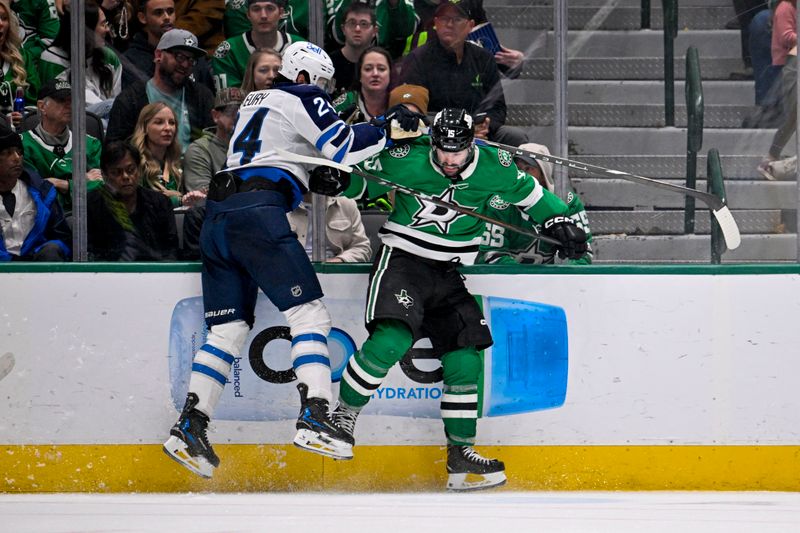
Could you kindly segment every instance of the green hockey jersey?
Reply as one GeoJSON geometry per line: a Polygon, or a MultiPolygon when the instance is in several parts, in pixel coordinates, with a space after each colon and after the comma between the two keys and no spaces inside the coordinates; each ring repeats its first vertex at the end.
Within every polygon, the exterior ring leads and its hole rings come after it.
{"type": "Polygon", "coordinates": [[[50,46],[58,34],[60,27],[60,21],[54,0],[13,0],[12,9],[17,13],[21,29],[24,33],[22,47],[28,50],[36,60],[46,48],[50,46]]]}
{"type": "MultiPolygon", "coordinates": [[[[477,263],[506,264],[551,264],[555,262],[556,250],[554,246],[527,235],[515,232],[499,225],[486,222],[477,263]]],[[[535,222],[525,213],[495,195],[490,199],[486,214],[496,219],[519,227],[541,231],[541,225],[535,222]]],[[[568,216],[587,233],[587,242],[591,243],[592,237],[585,208],[578,195],[571,191],[567,195],[568,216]]],[[[569,260],[569,264],[592,264],[592,252],[590,243],[588,252],[578,260],[569,260]]]]}
{"type": "MultiPolygon", "coordinates": [[[[63,148],[64,153],[59,156],[57,147],[46,143],[34,130],[25,131],[21,135],[24,152],[24,163],[33,168],[44,178],[55,178],[69,180],[69,194],[59,194],[59,200],[66,212],[71,212],[72,178],[72,134],[70,133],[69,141],[63,148]]],[[[86,148],[87,170],[95,169],[100,167],[100,157],[102,149],[101,143],[97,138],[86,135],[86,148]]],[[[91,191],[102,184],[102,180],[87,181],[87,191],[91,191]]]]}
{"type": "MultiPolygon", "coordinates": [[[[28,85],[24,92],[26,105],[36,105],[37,97],[40,84],[37,66],[31,52],[22,47],[21,52],[26,73],[26,81],[28,85]]],[[[3,62],[2,67],[2,80],[0,80],[0,112],[7,115],[12,112],[17,86],[13,81],[14,74],[8,62],[3,62]]]]}
{"type": "MultiPolygon", "coordinates": [[[[251,30],[252,26],[247,16],[247,0],[225,0],[225,11],[223,19],[224,32],[226,39],[240,35],[251,30]]],[[[302,37],[302,40],[306,40],[309,34],[308,21],[308,0],[289,0],[285,18],[281,22],[281,28],[288,32],[302,37]]]]}
{"type": "MultiPolygon", "coordinates": [[[[256,49],[249,32],[227,39],[218,46],[212,58],[211,63],[214,74],[214,81],[217,91],[227,87],[237,87],[241,86],[249,57],[256,49]]],[[[298,36],[279,30],[278,35],[278,43],[275,49],[280,54],[289,44],[302,40],[298,36]]]]}
{"type": "MultiPolygon", "coordinates": [[[[545,189],[532,177],[517,168],[509,152],[486,146],[476,146],[473,161],[462,171],[460,180],[450,180],[432,163],[430,140],[426,134],[406,144],[387,149],[359,164],[359,168],[369,174],[449,203],[484,214],[487,210],[489,199],[496,195],[504,201],[524,209],[536,222],[543,222],[551,216],[567,214],[567,206],[556,196],[545,189]]],[[[379,233],[383,243],[422,257],[442,261],[460,260],[464,264],[474,264],[485,226],[482,220],[426,201],[398,190],[395,195],[394,209],[379,233]]],[[[356,199],[364,195],[372,197],[385,193],[390,187],[379,185],[353,174],[345,195],[356,199]]]]}

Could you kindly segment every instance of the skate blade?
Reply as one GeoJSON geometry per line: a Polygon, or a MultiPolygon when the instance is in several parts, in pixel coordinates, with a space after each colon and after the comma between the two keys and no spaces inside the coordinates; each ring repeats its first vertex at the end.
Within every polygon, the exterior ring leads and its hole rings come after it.
{"type": "Polygon", "coordinates": [[[448,478],[447,487],[447,491],[471,491],[484,490],[504,485],[507,480],[505,472],[500,472],[482,474],[460,473],[449,474],[448,478]]]}
{"type": "Polygon", "coordinates": [[[208,479],[212,477],[214,468],[204,457],[194,457],[189,454],[186,444],[180,439],[172,435],[161,449],[171,458],[192,472],[203,477],[208,479]]]}
{"type": "Polygon", "coordinates": [[[293,441],[296,446],[309,451],[338,460],[349,460],[353,458],[352,445],[326,436],[317,432],[307,429],[299,429],[293,441]]]}

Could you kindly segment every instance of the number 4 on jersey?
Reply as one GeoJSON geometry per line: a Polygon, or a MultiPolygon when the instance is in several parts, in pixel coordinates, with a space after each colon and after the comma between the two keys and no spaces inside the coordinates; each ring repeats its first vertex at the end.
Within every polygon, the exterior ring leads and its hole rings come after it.
{"type": "Polygon", "coordinates": [[[254,114],[233,142],[233,153],[242,153],[239,164],[244,165],[250,163],[257,152],[259,152],[262,144],[261,137],[261,131],[264,120],[269,110],[266,108],[260,108],[254,114]]]}

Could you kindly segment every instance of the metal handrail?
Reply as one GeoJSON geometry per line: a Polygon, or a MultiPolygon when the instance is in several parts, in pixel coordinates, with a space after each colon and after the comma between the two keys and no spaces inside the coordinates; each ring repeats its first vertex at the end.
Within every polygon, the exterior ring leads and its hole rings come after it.
{"type": "MultiPolygon", "coordinates": [[[[725,201],[727,200],[725,191],[724,180],[719,153],[716,148],[711,148],[708,153],[707,160],[708,191],[718,196],[725,201]]],[[[718,223],[714,217],[711,217],[711,264],[720,264],[722,255],[725,251],[725,247],[720,228],[718,223]]]]}
{"type": "MultiPolygon", "coordinates": [[[[686,52],[686,74],[685,93],[687,116],[687,150],[686,187],[696,188],[697,166],[697,155],[702,148],[703,140],[703,130],[704,102],[698,50],[692,45],[686,52]]],[[[688,234],[694,233],[695,227],[695,198],[686,196],[685,209],[684,231],[688,234]]]]}
{"type": "Polygon", "coordinates": [[[665,92],[665,126],[675,126],[675,106],[674,83],[675,78],[674,69],[674,40],[677,36],[678,28],[678,5],[677,0],[662,0],[664,44],[664,70],[665,92]]]}

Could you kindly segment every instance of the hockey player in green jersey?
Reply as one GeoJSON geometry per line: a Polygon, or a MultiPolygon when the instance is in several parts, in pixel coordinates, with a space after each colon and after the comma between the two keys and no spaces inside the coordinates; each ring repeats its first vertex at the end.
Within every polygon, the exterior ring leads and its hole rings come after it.
{"type": "MultiPolygon", "coordinates": [[[[352,435],[357,416],[393,365],[400,361],[416,340],[427,337],[441,358],[444,381],[441,408],[447,442],[448,490],[471,490],[502,485],[506,480],[503,462],[482,457],[474,449],[477,421],[478,385],[482,367],[481,350],[493,344],[491,334],[478,304],[466,288],[457,267],[475,262],[484,226],[482,220],[430,203],[397,189],[393,211],[380,233],[383,244],[373,263],[367,296],[366,323],[370,335],[359,351],[349,360],[341,381],[339,405],[333,415],[338,424],[352,435]]],[[[422,136],[373,156],[359,165],[364,172],[452,204],[483,213],[493,194],[526,211],[536,222],[543,223],[543,234],[562,242],[561,250],[567,257],[578,258],[586,251],[585,233],[565,215],[568,207],[533,178],[515,167],[510,153],[487,146],[475,146],[473,118],[461,109],[447,108],[436,114],[429,136],[422,136]]],[[[351,196],[382,194],[387,187],[373,187],[354,174],[344,194],[351,196]]]]}
{"type": "MultiPolygon", "coordinates": [[[[486,222],[477,263],[498,264],[554,264],[557,253],[556,248],[552,245],[524,234],[509,230],[500,225],[486,222]]],[[[486,214],[495,219],[515,226],[533,229],[541,233],[541,225],[534,223],[528,215],[501,199],[497,194],[490,199],[486,214]]],[[[582,201],[574,191],[569,191],[566,198],[568,209],[567,215],[587,234],[587,251],[581,258],[569,260],[570,264],[587,265],[592,263],[591,235],[588,218],[582,201]]],[[[541,185],[549,191],[554,192],[554,183],[552,178],[553,166],[551,162],[541,162],[531,158],[519,156],[515,158],[516,167],[537,179],[541,185]]],[[[521,150],[549,155],[549,150],[543,145],[529,143],[519,146],[521,150]]]]}
{"type": "Polygon", "coordinates": [[[217,91],[229,87],[240,87],[243,79],[249,57],[256,50],[262,48],[270,48],[281,54],[289,44],[304,40],[279,28],[280,19],[285,15],[286,0],[247,0],[247,15],[252,25],[252,29],[242,34],[225,40],[217,47],[211,62],[217,91]]]}

